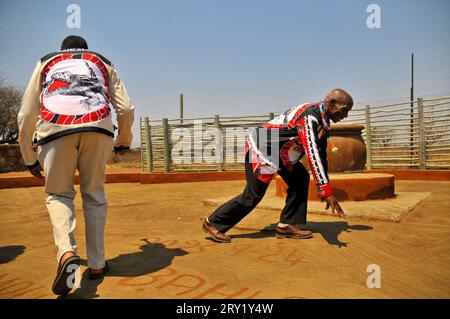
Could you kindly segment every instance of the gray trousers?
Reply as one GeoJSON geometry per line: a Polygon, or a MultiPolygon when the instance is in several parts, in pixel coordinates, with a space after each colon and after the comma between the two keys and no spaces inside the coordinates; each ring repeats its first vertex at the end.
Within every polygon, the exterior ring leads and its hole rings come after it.
{"type": "Polygon", "coordinates": [[[59,261],[64,253],[70,251],[77,253],[76,241],[73,234],[76,224],[73,200],[76,194],[74,187],[74,176],[77,168],[80,176],[80,189],[82,198],[86,232],[85,231],[88,267],[99,270],[105,266],[104,240],[104,233],[107,209],[107,203],[104,192],[105,172],[105,164],[113,149],[113,139],[105,134],[93,132],[81,132],[58,138],[48,143],[38,147],[38,157],[46,178],[45,190],[47,194],[46,203],[52,223],[55,243],[58,248],[57,260],[59,261]]]}

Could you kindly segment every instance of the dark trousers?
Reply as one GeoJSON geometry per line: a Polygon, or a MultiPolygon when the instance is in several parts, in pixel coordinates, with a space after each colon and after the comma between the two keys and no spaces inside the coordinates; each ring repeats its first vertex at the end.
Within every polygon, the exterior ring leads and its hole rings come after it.
{"type": "MultiPolygon", "coordinates": [[[[257,178],[253,172],[251,163],[249,159],[250,152],[247,152],[245,162],[245,171],[247,184],[242,194],[238,195],[215,210],[208,218],[209,222],[221,232],[224,233],[233,227],[255,208],[264,196],[269,184],[263,182],[257,178]]],[[[306,224],[307,210],[307,204],[309,181],[309,173],[299,161],[294,166],[291,172],[281,164],[278,173],[283,179],[288,186],[286,202],[285,206],[281,213],[280,222],[287,224],[306,224]]]]}

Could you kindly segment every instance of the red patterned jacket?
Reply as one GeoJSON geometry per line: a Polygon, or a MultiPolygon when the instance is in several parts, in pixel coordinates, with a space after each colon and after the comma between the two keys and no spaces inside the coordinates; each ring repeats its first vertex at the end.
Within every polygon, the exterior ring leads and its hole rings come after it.
{"type": "Polygon", "coordinates": [[[327,139],[329,135],[330,123],[324,112],[324,106],[322,102],[310,103],[295,106],[264,125],[263,127],[255,129],[247,138],[246,149],[252,153],[252,160],[253,170],[257,178],[264,182],[269,183],[281,166],[291,171],[293,166],[297,162],[306,154],[309,162],[312,174],[320,197],[325,197],[331,195],[332,191],[329,183],[327,155],[327,139]]]}

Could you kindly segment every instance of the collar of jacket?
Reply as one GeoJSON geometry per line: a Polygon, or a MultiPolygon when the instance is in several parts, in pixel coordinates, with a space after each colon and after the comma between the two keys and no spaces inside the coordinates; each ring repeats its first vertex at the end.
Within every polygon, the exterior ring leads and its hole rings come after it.
{"type": "Polygon", "coordinates": [[[324,127],[327,131],[330,130],[330,122],[326,115],[324,108],[324,104],[322,101],[319,106],[320,112],[320,114],[322,121],[324,127]]]}

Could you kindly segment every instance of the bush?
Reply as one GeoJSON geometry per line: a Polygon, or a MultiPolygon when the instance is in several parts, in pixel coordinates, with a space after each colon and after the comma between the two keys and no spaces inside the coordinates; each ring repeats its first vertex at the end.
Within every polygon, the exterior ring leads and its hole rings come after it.
{"type": "Polygon", "coordinates": [[[11,144],[17,143],[18,135],[17,113],[19,112],[22,95],[22,90],[17,87],[7,83],[4,79],[0,79],[0,144],[7,143],[11,144]]]}

